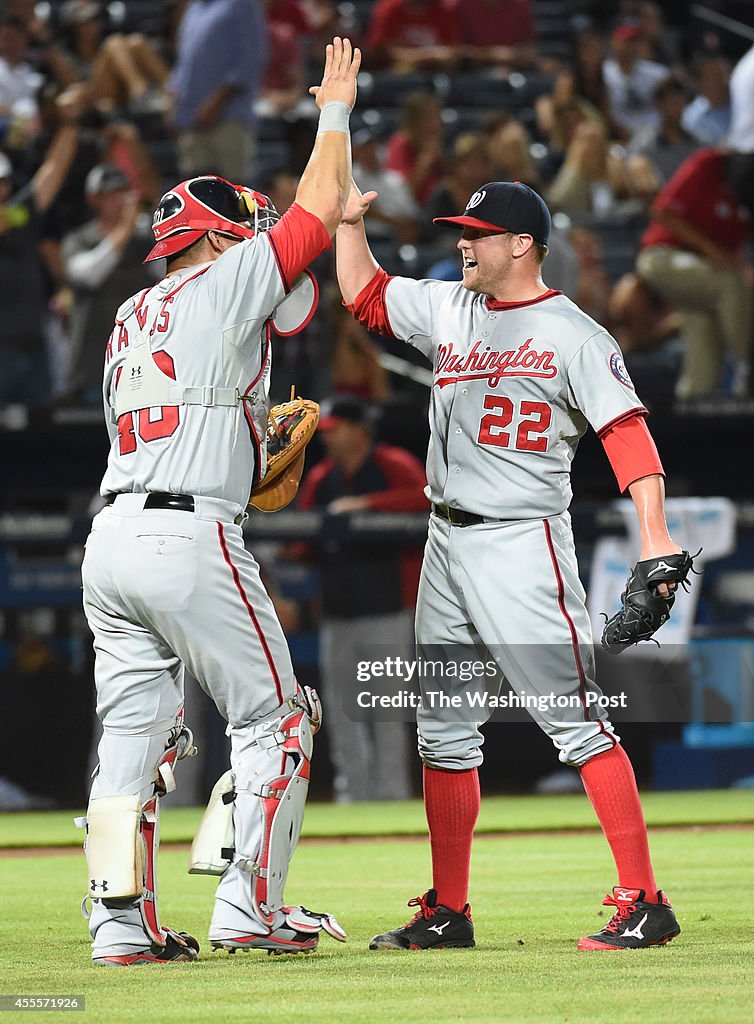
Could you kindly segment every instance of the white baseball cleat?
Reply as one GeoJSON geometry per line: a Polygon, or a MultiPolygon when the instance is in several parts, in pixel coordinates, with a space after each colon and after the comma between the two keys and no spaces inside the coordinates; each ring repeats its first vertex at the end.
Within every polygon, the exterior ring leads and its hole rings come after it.
{"type": "Polygon", "coordinates": [[[225,949],[230,953],[240,950],[262,949],[267,951],[269,955],[276,955],[314,952],[318,945],[320,932],[324,930],[338,941],[346,942],[347,938],[346,933],[333,915],[313,912],[303,907],[282,907],[283,922],[267,934],[251,933],[244,934],[230,929],[212,929],[209,938],[212,949],[225,949]]]}

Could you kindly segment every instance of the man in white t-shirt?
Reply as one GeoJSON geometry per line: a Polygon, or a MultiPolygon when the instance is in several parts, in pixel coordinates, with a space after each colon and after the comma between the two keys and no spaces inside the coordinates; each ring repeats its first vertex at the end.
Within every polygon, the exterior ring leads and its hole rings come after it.
{"type": "Polygon", "coordinates": [[[657,85],[670,74],[669,69],[663,65],[639,57],[640,27],[626,23],[616,28],[611,37],[612,56],[603,62],[603,73],[608,93],[613,120],[625,131],[628,141],[642,129],[658,127],[660,116],[653,102],[654,91],[657,85]]]}

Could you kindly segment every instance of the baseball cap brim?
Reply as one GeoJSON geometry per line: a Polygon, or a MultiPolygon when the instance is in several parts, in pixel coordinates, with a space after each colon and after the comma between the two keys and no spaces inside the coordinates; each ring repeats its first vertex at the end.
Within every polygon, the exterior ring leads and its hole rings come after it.
{"type": "Polygon", "coordinates": [[[173,255],[179,252],[193,244],[206,234],[206,230],[201,229],[199,230],[187,230],[167,237],[157,242],[143,261],[144,263],[161,258],[173,255]]]}
{"type": "Polygon", "coordinates": [[[482,230],[490,230],[499,233],[508,233],[509,229],[503,228],[497,225],[473,217],[463,216],[434,218],[432,223],[441,224],[449,224],[455,226],[476,228],[482,230]]]}

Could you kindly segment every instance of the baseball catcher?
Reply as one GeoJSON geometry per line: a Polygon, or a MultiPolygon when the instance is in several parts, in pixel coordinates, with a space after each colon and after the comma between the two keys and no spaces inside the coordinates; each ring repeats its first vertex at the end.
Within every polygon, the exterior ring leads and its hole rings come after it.
{"type": "Polygon", "coordinates": [[[693,557],[685,550],[678,554],[673,554],[637,562],[630,574],[621,597],[621,610],[605,622],[601,642],[604,649],[614,654],[619,654],[626,648],[645,640],[652,640],[656,631],[668,620],[675,600],[675,590],[679,584],[686,590],[689,573],[693,571],[693,557]]]}

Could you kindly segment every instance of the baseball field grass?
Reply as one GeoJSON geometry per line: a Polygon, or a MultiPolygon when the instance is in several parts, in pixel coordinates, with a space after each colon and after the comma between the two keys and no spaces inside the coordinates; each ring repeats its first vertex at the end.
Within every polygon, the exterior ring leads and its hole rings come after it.
{"type": "MultiPolygon", "coordinates": [[[[582,797],[487,799],[472,866],[472,901],[478,948],[424,953],[367,951],[371,934],[397,925],[411,915],[404,902],[429,885],[429,859],[420,804],[309,807],[306,831],[289,875],[288,898],[317,910],[334,910],[350,935],[346,946],[324,937],[315,955],[291,957],[209,951],[206,938],[215,880],[186,874],[186,849],[165,846],[159,855],[162,921],[197,935],[204,948],[197,964],[123,970],[91,966],[88,933],[77,908],[85,886],[84,858],[73,849],[48,850],[80,841],[67,814],[0,815],[0,846],[11,847],[0,859],[0,995],[85,995],[86,1009],[72,1020],[113,1024],[139,1020],[217,1022],[257,1021],[400,1024],[462,1022],[654,1024],[750,1024],[754,1016],[752,909],[754,885],[754,793],[730,791],[647,795],[646,806],[658,879],[673,900],[684,932],[666,947],[637,952],[579,954],[574,945],[581,935],[599,928],[611,913],[599,901],[615,880],[607,844],[593,827],[590,808],[582,797]]],[[[165,802],[163,839],[187,840],[199,812],[171,808],[165,802]]]]}

